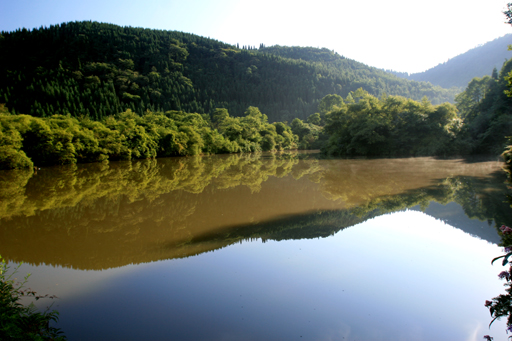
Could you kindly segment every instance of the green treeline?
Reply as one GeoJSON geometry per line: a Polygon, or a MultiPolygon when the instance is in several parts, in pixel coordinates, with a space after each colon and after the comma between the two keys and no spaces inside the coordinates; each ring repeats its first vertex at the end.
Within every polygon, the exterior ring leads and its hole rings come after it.
{"type": "Polygon", "coordinates": [[[210,122],[208,116],[178,111],[169,111],[165,113],[146,112],[142,117],[129,110],[101,121],[94,121],[87,117],[74,118],[70,116],[56,115],[42,118],[25,115],[11,115],[4,106],[0,106],[0,169],[24,168],[57,164],[68,164],[114,160],[124,160],[173,156],[188,156],[192,155],[249,152],[296,149],[297,136],[293,134],[289,126],[280,122],[268,124],[268,118],[256,108],[250,106],[243,117],[231,117],[226,109],[217,109],[213,115],[214,123],[210,122]]]}
{"type": "Polygon", "coordinates": [[[462,126],[462,121],[458,118],[456,107],[448,103],[434,106],[425,98],[421,103],[416,101],[396,96],[383,96],[379,99],[362,90],[358,90],[352,94],[333,110],[325,115],[325,133],[329,136],[327,143],[323,145],[322,150],[329,155],[353,155],[376,156],[411,155],[415,156],[452,154],[458,152],[460,148],[456,142],[456,137],[462,126]]]}
{"type": "Polygon", "coordinates": [[[344,156],[408,156],[489,153],[499,154],[507,144],[506,137],[512,127],[511,100],[507,95],[511,63],[506,62],[500,73],[495,70],[492,75],[473,79],[465,91],[455,97],[457,89],[447,90],[424,83],[405,80],[346,58],[326,49],[276,46],[255,48],[234,46],[210,39],[180,32],[124,27],[94,22],[72,22],[38,29],[0,33],[0,101],[3,105],[0,115],[0,168],[15,168],[45,165],[170,156],[294,149],[321,149],[325,154],[344,156]],[[446,103],[455,99],[456,106],[446,103]]]}
{"type": "Polygon", "coordinates": [[[421,156],[467,154],[471,152],[469,143],[460,139],[461,132],[463,128],[463,121],[458,115],[457,108],[449,102],[433,106],[426,97],[420,102],[398,96],[390,96],[384,95],[378,98],[361,89],[349,94],[345,99],[337,95],[328,95],[321,100],[318,108],[318,112],[309,116],[306,122],[299,119],[294,119],[291,124],[292,131],[299,137],[299,147],[304,149],[315,148],[321,149],[324,154],[335,156],[421,156]]]}
{"type": "Polygon", "coordinates": [[[344,97],[350,92],[361,88],[376,96],[384,94],[404,96],[419,100],[426,95],[434,104],[453,100],[455,92],[425,83],[406,80],[346,58],[326,49],[283,47],[240,48],[211,39],[180,32],[127,27],[95,22],[71,22],[32,30],[23,29],[0,33],[0,103],[4,103],[12,112],[41,117],[54,115],[89,116],[93,121],[130,110],[142,116],[146,111],[156,112],[179,111],[213,115],[216,108],[225,108],[234,116],[242,116],[247,106],[257,107],[268,115],[270,122],[290,121],[294,118],[306,119],[316,108],[320,99],[329,94],[337,94],[344,97]]]}
{"type": "Polygon", "coordinates": [[[512,130],[512,97],[511,84],[512,59],[504,63],[500,72],[494,69],[491,76],[477,77],[470,82],[465,90],[455,97],[456,105],[448,103],[433,105],[426,97],[419,101],[397,96],[382,95],[379,99],[361,88],[348,94],[345,99],[335,94],[325,96],[319,103],[317,112],[309,116],[307,120],[294,119],[291,123],[292,131],[299,136],[299,148],[321,148],[325,154],[343,156],[405,156],[491,154],[500,155],[507,145],[512,143],[508,139],[512,130]]]}
{"type": "Polygon", "coordinates": [[[465,91],[455,97],[460,117],[464,122],[464,127],[461,138],[470,144],[471,150],[476,153],[491,153],[498,154],[502,152],[507,143],[507,136],[512,135],[512,99],[510,89],[510,85],[512,66],[512,60],[508,60],[503,65],[500,72],[494,69],[491,76],[485,76],[481,78],[474,78],[468,85],[465,91]]]}

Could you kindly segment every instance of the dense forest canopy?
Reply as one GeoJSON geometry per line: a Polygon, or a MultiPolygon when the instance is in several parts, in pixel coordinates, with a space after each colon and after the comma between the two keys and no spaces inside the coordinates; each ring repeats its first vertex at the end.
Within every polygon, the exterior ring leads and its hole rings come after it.
{"type": "MultiPolygon", "coordinates": [[[[399,96],[383,95],[377,98],[361,88],[349,94],[345,99],[337,95],[328,95],[320,101],[317,113],[310,115],[306,121],[296,118],[291,122],[292,131],[299,136],[299,146],[303,148],[321,148],[323,152],[329,155],[350,156],[403,156],[489,154],[499,155],[511,143],[510,139],[512,128],[512,60],[506,60],[500,71],[493,69],[490,76],[476,77],[472,79],[464,90],[455,97],[456,106],[449,103],[434,105],[425,97],[420,102],[399,96]]],[[[512,147],[508,147],[506,156],[507,160],[512,159],[512,147]]]]}
{"type": "Polygon", "coordinates": [[[240,47],[186,33],[119,26],[94,22],[72,22],[31,30],[0,33],[0,169],[20,168],[56,164],[170,156],[300,149],[320,149],[327,155],[350,156],[402,156],[447,155],[478,153],[502,153],[512,126],[511,101],[509,94],[511,63],[506,61],[499,73],[495,68],[491,75],[473,79],[461,94],[455,87],[449,90],[423,82],[409,81],[346,58],[328,49],[276,46],[240,47]],[[447,102],[455,100],[456,106],[447,102]]]}
{"type": "Polygon", "coordinates": [[[298,137],[292,133],[291,127],[283,123],[269,123],[267,117],[254,107],[249,107],[243,117],[231,117],[226,109],[217,109],[214,115],[215,119],[213,125],[207,116],[179,111],[155,112],[146,112],[142,117],[129,110],[117,115],[107,117],[102,122],[92,120],[88,117],[75,118],[70,116],[56,115],[41,118],[23,114],[12,115],[0,104],[0,169],[23,168],[56,164],[73,164],[79,162],[95,162],[107,160],[118,160],[143,159],[168,156],[185,156],[205,154],[231,153],[297,149],[298,137]]]}
{"type": "Polygon", "coordinates": [[[42,117],[57,114],[86,115],[95,120],[130,109],[141,116],[146,110],[164,112],[170,110],[212,114],[216,108],[225,108],[234,116],[242,116],[247,107],[255,106],[267,115],[270,121],[290,121],[296,118],[304,119],[315,111],[319,100],[330,93],[345,96],[361,87],[377,97],[383,94],[404,96],[419,100],[426,95],[435,104],[453,100],[455,93],[429,84],[405,80],[341,56],[325,49],[273,46],[275,47],[240,48],[211,39],[187,33],[118,26],[95,22],[71,22],[32,30],[21,29],[14,32],[0,32],[0,103],[4,103],[12,112],[42,117]]]}
{"type": "Polygon", "coordinates": [[[459,139],[464,141],[470,144],[470,150],[474,153],[487,153],[500,154],[508,143],[507,137],[512,136],[512,97],[510,97],[510,83],[512,67],[512,60],[508,60],[503,65],[499,74],[495,69],[491,76],[485,76],[481,78],[475,78],[471,81],[463,92],[456,97],[456,103],[460,116],[464,123],[463,129],[459,135],[459,139]]]}
{"type": "Polygon", "coordinates": [[[425,98],[421,103],[416,101],[396,96],[384,96],[379,99],[360,89],[347,99],[348,104],[343,103],[336,109],[326,114],[325,132],[329,135],[329,139],[323,148],[326,153],[333,155],[363,155],[368,156],[417,155],[435,155],[452,154],[458,151],[455,139],[462,126],[462,121],[458,118],[455,106],[448,103],[434,106],[425,98]]]}

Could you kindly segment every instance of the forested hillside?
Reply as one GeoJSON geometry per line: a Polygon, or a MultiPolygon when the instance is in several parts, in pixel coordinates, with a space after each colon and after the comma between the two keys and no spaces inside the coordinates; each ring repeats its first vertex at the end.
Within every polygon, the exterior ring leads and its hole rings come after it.
{"type": "Polygon", "coordinates": [[[502,153],[512,128],[511,99],[507,95],[512,65],[509,61],[491,76],[472,79],[465,91],[454,97],[459,88],[446,89],[423,82],[409,81],[343,57],[327,49],[276,46],[238,47],[187,33],[126,27],[92,22],[73,22],[30,31],[2,32],[0,38],[0,169],[20,168],[56,164],[170,156],[300,149],[321,149],[325,154],[347,156],[401,156],[446,155],[477,153],[502,153]],[[446,102],[455,98],[457,106],[446,102]]]}
{"type": "Polygon", "coordinates": [[[382,96],[378,98],[361,89],[353,92],[344,99],[336,95],[326,96],[322,101],[317,114],[310,116],[306,123],[296,118],[291,124],[292,131],[299,136],[299,146],[311,146],[320,147],[324,153],[331,155],[350,156],[400,156],[489,154],[500,155],[508,144],[506,159],[512,160],[512,90],[512,59],[503,63],[500,72],[496,71],[491,76],[477,77],[471,80],[465,90],[456,96],[456,106],[449,103],[434,105],[424,98],[421,102],[398,96],[382,96]]]}
{"type": "Polygon", "coordinates": [[[434,104],[453,100],[455,92],[423,83],[407,81],[357,62],[345,58],[326,49],[283,47],[240,48],[214,40],[187,33],[118,26],[94,22],[71,22],[32,30],[25,29],[0,33],[0,103],[4,103],[11,113],[19,113],[42,117],[58,114],[69,114],[76,117],[87,116],[96,121],[129,109],[141,115],[148,110],[153,112],[173,110],[211,115],[217,108],[226,108],[232,116],[241,116],[248,106],[255,106],[268,116],[269,121],[290,121],[297,117],[304,119],[315,111],[320,99],[329,94],[337,94],[344,97],[359,87],[378,97],[383,94],[403,96],[419,100],[426,95],[434,104]]]}
{"type": "Polygon", "coordinates": [[[512,44],[512,34],[508,34],[504,36],[472,49],[430,69],[420,73],[415,73],[411,74],[394,72],[398,76],[411,80],[427,82],[446,88],[456,87],[463,88],[474,78],[492,74],[494,68],[500,69],[505,60],[512,57],[512,51],[507,51],[507,46],[512,44]]]}
{"type": "Polygon", "coordinates": [[[501,153],[507,144],[512,144],[509,139],[511,135],[512,126],[512,93],[510,88],[511,82],[512,60],[509,60],[502,65],[500,72],[493,72],[492,76],[477,77],[471,80],[465,90],[456,97],[457,108],[460,116],[464,122],[464,126],[458,139],[468,141],[471,145],[471,150],[475,153],[492,153],[496,154],[501,153]]]}

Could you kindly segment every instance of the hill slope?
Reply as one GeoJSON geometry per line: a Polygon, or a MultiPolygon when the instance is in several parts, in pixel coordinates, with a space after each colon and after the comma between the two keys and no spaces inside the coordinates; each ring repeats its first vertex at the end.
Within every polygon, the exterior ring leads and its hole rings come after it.
{"type": "Polygon", "coordinates": [[[426,95],[434,104],[453,100],[455,93],[429,84],[406,80],[343,57],[326,49],[275,47],[255,49],[241,49],[215,40],[180,32],[127,27],[94,22],[72,22],[28,31],[27,29],[0,33],[0,103],[5,103],[12,112],[44,117],[53,114],[85,115],[98,120],[110,115],[129,109],[135,112],[178,110],[210,114],[218,107],[227,108],[232,115],[239,116],[250,106],[256,106],[273,121],[291,120],[296,117],[304,119],[315,111],[320,99],[329,94],[338,94],[344,97],[351,91],[361,87],[370,93],[379,96],[384,93],[404,96],[418,100],[426,95]]]}
{"type": "Polygon", "coordinates": [[[472,79],[476,77],[482,77],[485,75],[491,75],[494,67],[499,71],[505,60],[512,58],[512,51],[507,51],[507,46],[512,44],[512,34],[508,34],[504,36],[472,49],[430,69],[424,72],[407,75],[407,73],[394,73],[398,76],[411,80],[428,82],[446,88],[456,87],[465,88],[472,79]]]}

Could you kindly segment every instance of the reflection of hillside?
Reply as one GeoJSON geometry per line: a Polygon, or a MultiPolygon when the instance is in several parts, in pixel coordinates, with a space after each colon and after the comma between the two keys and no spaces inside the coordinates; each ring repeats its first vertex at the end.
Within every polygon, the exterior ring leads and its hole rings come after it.
{"type": "Polygon", "coordinates": [[[468,233],[490,242],[496,242],[497,230],[489,226],[493,220],[495,225],[500,226],[504,224],[510,225],[512,222],[510,205],[503,200],[505,197],[502,184],[503,174],[495,173],[496,178],[486,179],[462,176],[447,179],[433,186],[411,190],[401,194],[386,195],[368,202],[364,205],[340,210],[324,211],[284,218],[262,223],[255,226],[247,226],[213,231],[209,234],[200,236],[190,241],[190,245],[216,241],[216,243],[226,242],[230,244],[249,239],[260,238],[264,240],[281,240],[326,237],[346,228],[380,215],[398,211],[417,206],[425,208],[432,202],[444,204],[451,202],[457,203],[464,211],[468,218],[485,221],[490,229],[481,231],[470,226],[457,227],[468,233]]]}
{"type": "Polygon", "coordinates": [[[302,154],[266,155],[261,157],[257,155],[234,155],[206,157],[161,159],[157,161],[127,162],[48,168],[31,177],[31,172],[0,172],[0,181],[4,181],[6,194],[0,194],[0,254],[10,260],[51,264],[83,269],[101,269],[135,263],[190,256],[252,238],[280,240],[284,239],[324,237],[375,216],[419,205],[425,208],[431,200],[441,203],[457,201],[470,216],[483,220],[494,219],[501,224],[510,216],[510,209],[501,196],[502,180],[498,164],[490,162],[468,164],[460,161],[440,161],[427,158],[391,160],[317,160],[302,154]]]}
{"type": "MultiPolygon", "coordinates": [[[[473,236],[476,236],[493,244],[500,245],[501,241],[501,238],[496,229],[491,226],[495,223],[493,220],[487,220],[471,219],[465,212],[462,206],[454,202],[443,205],[432,201],[429,206],[423,211],[428,215],[440,220],[473,236]]],[[[419,209],[419,207],[415,207],[411,209],[419,209]]],[[[508,220],[511,220],[507,217],[508,220]]]]}

